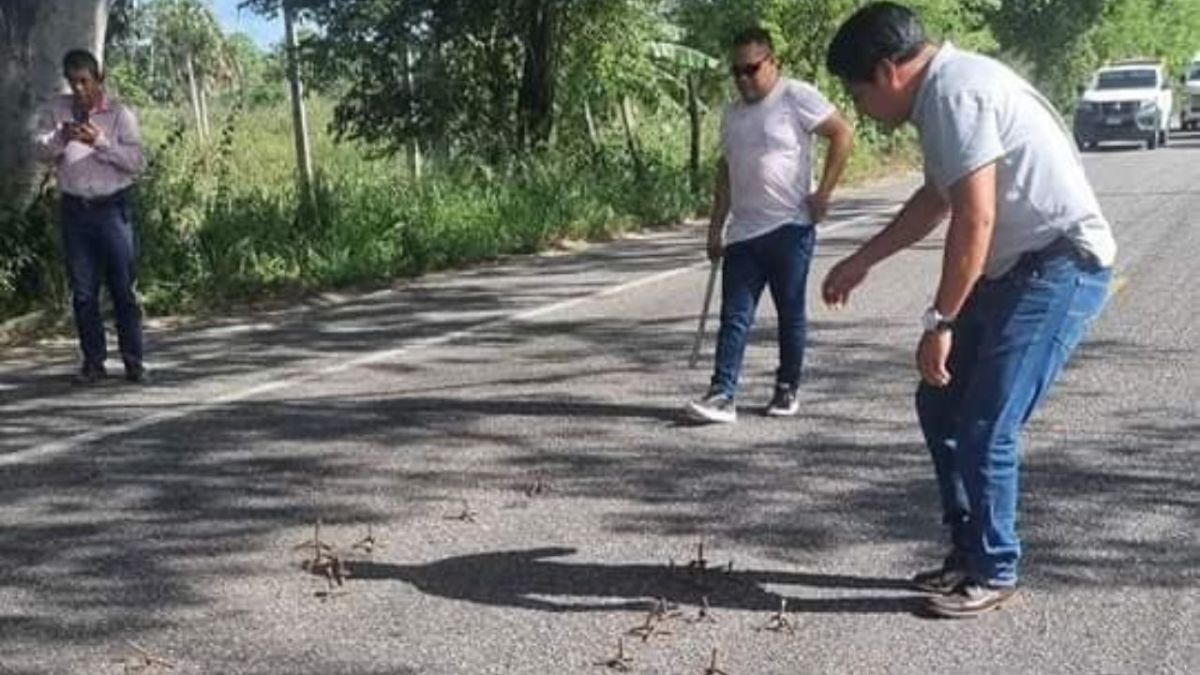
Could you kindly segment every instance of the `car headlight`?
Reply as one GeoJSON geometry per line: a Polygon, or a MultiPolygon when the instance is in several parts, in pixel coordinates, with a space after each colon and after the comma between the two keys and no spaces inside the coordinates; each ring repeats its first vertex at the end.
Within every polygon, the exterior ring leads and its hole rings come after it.
{"type": "Polygon", "coordinates": [[[1098,104],[1088,101],[1080,101],[1077,106],[1077,111],[1084,114],[1093,114],[1097,112],[1099,108],[1098,104]]]}

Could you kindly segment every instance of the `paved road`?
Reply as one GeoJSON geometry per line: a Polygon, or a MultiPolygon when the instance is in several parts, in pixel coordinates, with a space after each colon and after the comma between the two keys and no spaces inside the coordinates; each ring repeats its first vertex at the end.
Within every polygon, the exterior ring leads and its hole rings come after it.
{"type": "MultiPolygon", "coordinates": [[[[586,673],[615,651],[617,638],[641,622],[652,597],[667,597],[691,618],[705,596],[717,623],[668,622],[672,635],[625,639],[635,673],[701,674],[715,647],[727,673],[1192,673],[1200,671],[1200,329],[1200,285],[1193,282],[1200,243],[1200,136],[1156,152],[1112,150],[1087,155],[1087,163],[1120,239],[1119,292],[1034,426],[1024,477],[1025,593],[1015,606],[969,623],[920,619],[903,579],[941,554],[934,487],[911,407],[916,319],[932,292],[941,241],[931,240],[876,271],[851,309],[835,313],[815,305],[801,418],[769,421],[752,413],[767,400],[774,358],[772,311],[765,307],[748,356],[742,419],[736,426],[699,428],[680,423],[681,404],[704,389],[708,372],[685,367],[706,272],[697,228],[679,228],[562,255],[528,258],[399,285],[394,289],[152,335],[160,383],[146,390],[118,385],[80,392],[62,383],[71,365],[64,345],[6,354],[0,366],[0,673],[119,673],[134,643],[174,663],[174,673],[586,673]],[[300,568],[317,517],[324,538],[345,550],[370,529],[382,547],[344,553],[351,576],[340,594],[321,599],[326,582],[300,568]],[[733,563],[733,573],[694,578],[670,569],[693,559],[700,539],[712,566],[733,563]],[[785,597],[794,633],[759,631],[785,597]]],[[[875,228],[912,186],[899,180],[850,195],[822,234],[814,278],[875,228]]]]}

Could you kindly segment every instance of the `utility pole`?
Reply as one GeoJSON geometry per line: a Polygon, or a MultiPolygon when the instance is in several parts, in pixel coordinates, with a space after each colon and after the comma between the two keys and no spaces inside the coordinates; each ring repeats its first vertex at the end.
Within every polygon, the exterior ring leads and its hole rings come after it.
{"type": "Polygon", "coordinates": [[[315,221],[318,216],[316,202],[312,156],[309,142],[308,123],[303,100],[303,87],[300,77],[298,43],[296,38],[294,9],[290,0],[282,2],[285,36],[286,67],[291,101],[294,137],[298,172],[298,183],[304,216],[315,221]]]}

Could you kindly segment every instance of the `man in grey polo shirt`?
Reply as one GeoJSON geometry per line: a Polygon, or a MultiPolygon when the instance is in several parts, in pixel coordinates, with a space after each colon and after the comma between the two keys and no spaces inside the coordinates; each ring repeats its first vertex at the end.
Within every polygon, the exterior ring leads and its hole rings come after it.
{"type": "Polygon", "coordinates": [[[843,24],[828,50],[827,65],[846,85],[860,111],[890,126],[911,122],[919,132],[926,180],[887,227],[830,270],[822,289],[826,303],[841,306],[877,263],[927,236],[949,215],[941,278],[933,302],[924,315],[916,362],[922,378],[916,401],[922,430],[934,460],[944,516],[953,546],[941,568],[916,575],[913,584],[931,594],[927,609],[940,617],[969,617],[998,607],[1015,595],[1020,548],[1016,527],[1020,433],[1107,298],[1116,245],[1062,118],[1040,93],[1007,67],[987,57],[927,43],[920,21],[910,9],[889,1],[866,5],[843,24]]]}

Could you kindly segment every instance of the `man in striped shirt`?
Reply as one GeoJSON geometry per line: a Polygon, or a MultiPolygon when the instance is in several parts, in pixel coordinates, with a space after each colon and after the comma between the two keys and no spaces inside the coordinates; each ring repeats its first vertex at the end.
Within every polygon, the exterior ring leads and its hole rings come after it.
{"type": "Polygon", "coordinates": [[[72,304],[83,362],[74,380],[80,384],[95,384],[106,377],[107,348],[99,301],[100,283],[107,285],[113,302],[120,352],[127,380],[140,384],[148,379],[143,360],[141,313],[135,291],[135,244],[130,215],[130,189],[145,165],[139,125],[133,111],[104,93],[102,72],[96,58],[84,49],[67,52],[63,61],[63,74],[72,92],[52,99],[42,112],[37,144],[43,160],[54,164],[61,198],[60,203],[62,241],[72,295],[72,304]]]}

